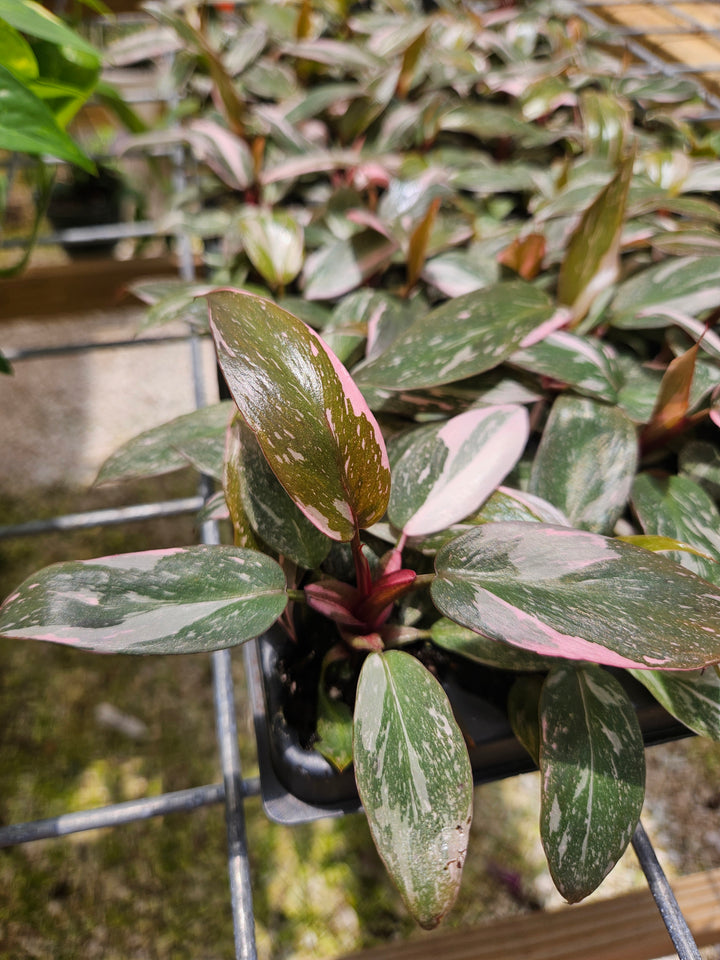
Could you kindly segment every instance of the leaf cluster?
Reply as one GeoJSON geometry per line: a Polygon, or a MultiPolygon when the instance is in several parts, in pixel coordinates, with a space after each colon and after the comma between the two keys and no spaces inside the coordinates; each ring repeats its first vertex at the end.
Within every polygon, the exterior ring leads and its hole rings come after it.
{"type": "Polygon", "coordinates": [[[183,315],[200,325],[206,313],[231,400],[138,437],[105,463],[101,481],[162,472],[190,463],[219,480],[223,493],[207,508],[231,521],[236,546],[136,554],[48,568],[23,584],[0,610],[0,634],[129,652],[182,652],[234,646],[280,621],[299,648],[308,611],[329,621],[318,701],[320,749],[338,768],[352,764],[376,845],[416,919],[433,927],[450,910],[460,879],[470,823],[472,778],[466,745],[441,686],[424,664],[429,648],[515,674],[508,714],[542,773],[541,832],[553,879],[571,902],[591,893],[622,854],[639,817],[644,789],[643,735],[618,670],[630,671],[682,724],[711,737],[720,733],[720,577],[718,420],[720,271],[717,140],[692,118],[698,101],[691,85],[623,71],[612,54],[546,3],[480,14],[450,2],[426,11],[411,3],[371,4],[355,10],[328,4],[246,4],[233,16],[157,3],[146,49],[175,49],[195,106],[181,134],[202,166],[203,214],[190,222],[207,241],[208,285],[144,284],[150,324],[183,315]],[[335,681],[349,665],[360,670],[344,699],[335,681]]]}

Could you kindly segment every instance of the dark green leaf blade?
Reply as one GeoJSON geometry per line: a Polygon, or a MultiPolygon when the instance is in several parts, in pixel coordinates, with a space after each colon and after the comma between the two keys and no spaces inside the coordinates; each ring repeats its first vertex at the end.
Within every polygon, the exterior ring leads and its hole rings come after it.
{"type": "Polygon", "coordinates": [[[416,389],[452,382],[484,372],[498,365],[518,348],[523,339],[552,316],[553,307],[545,292],[522,281],[510,281],[454,298],[420,318],[382,354],[354,371],[355,380],[363,386],[379,387],[391,390],[416,389]]]}
{"type": "Polygon", "coordinates": [[[720,676],[716,667],[700,671],[684,671],[678,672],[666,671],[634,670],[630,671],[650,692],[667,711],[695,733],[720,741],[720,676]]]}
{"type": "Polygon", "coordinates": [[[95,165],[78,147],[72,139],[57,123],[52,111],[40,98],[36,96],[8,70],[0,64],[0,100],[2,107],[0,118],[0,149],[36,155],[47,154],[75,164],[90,172],[94,172],[95,165]]]}
{"type": "Polygon", "coordinates": [[[587,398],[562,396],[555,401],[549,417],[533,464],[529,486],[530,492],[551,502],[568,516],[574,526],[597,532],[610,533],[625,507],[635,473],[638,455],[638,445],[635,426],[622,411],[587,398]]]}
{"type": "Polygon", "coordinates": [[[55,564],[27,579],[0,607],[0,635],[11,638],[43,640],[103,653],[163,654],[204,652],[234,646],[263,632],[283,613],[287,600],[284,572],[274,560],[259,553],[230,547],[196,546],[105,557],[94,560],[55,564]]]}
{"type": "Polygon", "coordinates": [[[271,468],[299,508],[321,530],[334,540],[351,541],[357,526],[369,527],[383,516],[389,499],[390,475],[385,445],[376,421],[352,379],[322,340],[300,320],[262,297],[231,290],[218,290],[208,296],[211,324],[221,366],[241,414],[256,436],[271,468]]]}
{"type": "Polygon", "coordinates": [[[192,464],[205,473],[217,479],[221,479],[226,427],[235,405],[231,401],[223,401],[183,415],[134,437],[112,454],[100,469],[96,484],[160,475],[192,464]]]}
{"type": "Polygon", "coordinates": [[[354,752],[356,779],[375,843],[410,912],[423,927],[433,928],[450,910],[457,894],[466,851],[472,812],[472,775],[466,746],[442,687],[415,658],[399,650],[381,654],[370,654],[361,671],[355,711],[354,752]]]}
{"type": "Polygon", "coordinates": [[[578,902],[596,889],[626,849],[637,824],[643,804],[645,777],[644,746],[635,711],[619,682],[607,672],[592,666],[575,667],[562,665],[554,668],[544,684],[540,701],[541,836],[553,879],[561,894],[570,902],[578,902]]]}
{"type": "Polygon", "coordinates": [[[720,661],[720,589],[664,557],[614,539],[554,525],[509,522],[487,524],[473,529],[441,548],[436,557],[437,577],[431,587],[434,603],[444,615],[478,632],[540,654],[617,666],[671,669],[697,669],[720,661]]]}
{"type": "Polygon", "coordinates": [[[264,543],[305,569],[317,569],[328,554],[331,540],[307,518],[294,503],[273,473],[262,452],[255,436],[239,416],[231,428],[239,442],[236,447],[238,476],[242,501],[246,515],[253,529],[264,543]]]}

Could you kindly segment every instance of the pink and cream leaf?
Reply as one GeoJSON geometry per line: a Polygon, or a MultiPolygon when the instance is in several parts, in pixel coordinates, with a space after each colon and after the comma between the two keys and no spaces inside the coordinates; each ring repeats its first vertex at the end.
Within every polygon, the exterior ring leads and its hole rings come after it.
{"type": "Polygon", "coordinates": [[[697,669],[720,662],[720,589],[670,560],[621,541],[565,527],[535,523],[490,523],[467,532],[442,548],[436,558],[437,576],[431,587],[434,603],[445,616],[479,633],[545,656],[589,661],[610,666],[665,669],[697,669]]]}
{"type": "Polygon", "coordinates": [[[350,541],[357,528],[369,527],[383,516],[389,499],[390,475],[386,450],[377,422],[346,369],[318,335],[296,317],[261,297],[233,290],[218,290],[208,296],[211,325],[220,363],[230,389],[244,419],[255,435],[275,475],[304,514],[325,534],[335,540],[350,541]]]}
{"type": "Polygon", "coordinates": [[[159,654],[204,652],[234,646],[264,632],[284,611],[287,601],[284,572],[273,559],[255,552],[232,547],[194,546],[112,556],[92,560],[55,564],[30,577],[0,606],[0,635],[11,638],[49,641],[103,653],[159,654]]]}

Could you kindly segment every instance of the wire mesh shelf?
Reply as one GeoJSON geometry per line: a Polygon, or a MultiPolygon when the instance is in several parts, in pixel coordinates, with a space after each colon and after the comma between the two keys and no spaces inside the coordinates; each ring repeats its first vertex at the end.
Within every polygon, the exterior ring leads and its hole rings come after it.
{"type": "MultiPolygon", "coordinates": [[[[235,937],[235,956],[240,960],[254,960],[257,955],[243,802],[260,793],[258,778],[244,778],[240,763],[236,722],[236,701],[228,650],[211,654],[216,733],[222,773],[222,782],[0,828],[0,848],[148,819],[174,812],[190,812],[209,805],[225,804],[229,882],[235,937]]],[[[685,0],[657,0],[640,3],[633,0],[572,0],[564,5],[604,35],[613,47],[624,47],[641,70],[658,72],[670,77],[689,77],[697,83],[708,109],[702,120],[720,122],[720,4],[685,0]]],[[[46,521],[0,526],[0,539],[38,534],[52,530],[70,530],[92,525],[106,525],[159,516],[172,516],[199,510],[210,492],[204,480],[197,495],[175,500],[67,515],[46,521]]],[[[631,842],[680,959],[699,960],[700,955],[643,826],[639,824],[631,842]]],[[[157,235],[158,224],[142,222],[81,231],[75,239],[113,239],[157,235]]],[[[56,353],[101,349],[138,344],[135,340],[98,344],[84,343],[51,348],[5,351],[12,361],[56,353]]],[[[208,385],[204,382],[197,335],[166,338],[186,342],[192,358],[194,389],[197,406],[204,405],[208,385]]],[[[185,281],[194,279],[194,262],[189,240],[179,226],[166,231],[176,238],[180,275],[185,281]]],[[[174,188],[180,194],[185,184],[182,148],[172,151],[174,188]]],[[[202,524],[201,539],[204,544],[219,544],[219,529],[213,521],[202,524]]],[[[143,103],[148,96],[138,93],[134,101],[143,103]]]]}

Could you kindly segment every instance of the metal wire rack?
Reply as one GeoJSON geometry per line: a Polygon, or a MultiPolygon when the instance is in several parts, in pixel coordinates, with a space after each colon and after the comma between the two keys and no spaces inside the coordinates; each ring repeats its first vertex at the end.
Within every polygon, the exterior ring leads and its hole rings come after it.
{"type": "MultiPolygon", "coordinates": [[[[234,927],[234,945],[236,960],[254,960],[257,956],[244,809],[245,800],[260,793],[259,779],[243,777],[238,748],[235,695],[229,650],[211,653],[216,732],[222,775],[221,782],[0,828],[0,847],[4,848],[37,840],[59,837],[104,827],[112,827],[177,812],[189,812],[205,806],[223,803],[225,807],[230,898],[234,927]]],[[[640,68],[673,77],[684,76],[697,82],[708,110],[700,119],[720,122],[720,4],[687,0],[657,0],[639,3],[634,0],[570,0],[564,5],[605,36],[610,46],[624,48],[640,68]]],[[[0,539],[196,512],[211,492],[208,480],[203,478],[195,497],[67,515],[48,520],[0,526],[0,539]]],[[[700,960],[700,953],[641,822],[631,842],[680,960],[700,960]]],[[[84,229],[62,239],[81,241],[152,235],[158,225],[141,223],[99,228],[98,236],[84,229]]],[[[84,351],[117,346],[142,346],[144,341],[115,341],[110,344],[77,344],[43,350],[22,350],[6,353],[13,362],[47,353],[84,351]]],[[[196,406],[204,406],[207,386],[203,378],[199,338],[190,332],[184,339],[191,354],[196,406]]],[[[188,237],[180,230],[175,232],[181,279],[194,280],[194,263],[188,237]]],[[[174,188],[181,193],[185,182],[182,150],[172,153],[174,188]]],[[[219,544],[218,524],[208,520],[201,527],[201,541],[206,544],[219,544]]]]}

